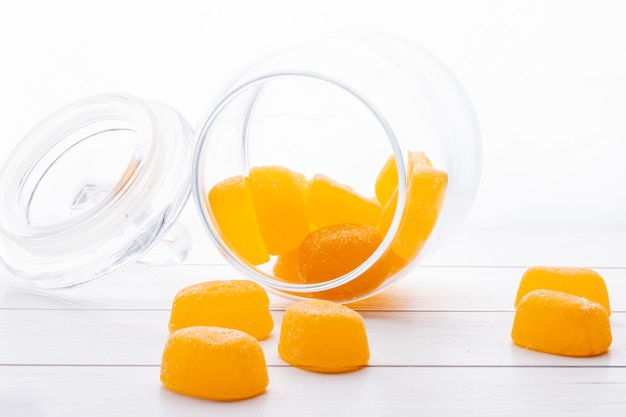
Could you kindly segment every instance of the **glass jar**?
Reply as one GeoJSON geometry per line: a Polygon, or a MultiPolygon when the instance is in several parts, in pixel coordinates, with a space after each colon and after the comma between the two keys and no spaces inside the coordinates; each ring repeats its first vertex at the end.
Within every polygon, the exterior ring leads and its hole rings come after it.
{"type": "Polygon", "coordinates": [[[439,241],[456,229],[469,209],[478,187],[481,163],[480,134],[472,106],[457,80],[436,58],[413,43],[385,35],[360,34],[355,36],[307,39],[268,54],[239,75],[199,124],[195,137],[187,120],[166,104],[121,94],[98,95],[71,104],[42,121],[20,142],[0,171],[0,259],[5,267],[25,283],[42,288],[68,288],[94,281],[132,262],[159,264],[180,262],[189,251],[190,239],[176,221],[191,191],[202,222],[211,239],[236,269],[269,289],[298,297],[319,297],[347,303],[371,296],[402,277],[430,253],[439,241]],[[160,241],[168,250],[147,259],[160,241]]]}
{"type": "Polygon", "coordinates": [[[363,35],[313,39],[287,46],[263,58],[241,74],[198,126],[192,177],[192,191],[196,205],[209,236],[233,266],[248,277],[273,290],[295,296],[325,298],[340,302],[356,301],[379,292],[403,276],[426,257],[440,240],[457,228],[469,210],[477,190],[481,166],[481,144],[478,124],[471,103],[458,81],[437,58],[415,44],[388,35],[363,35]],[[363,212],[375,212],[365,220],[363,212]]]}
{"type": "Polygon", "coordinates": [[[174,224],[190,193],[190,181],[193,145],[193,132],[188,122],[171,107],[158,102],[120,94],[97,95],[71,104],[51,115],[34,128],[15,148],[0,171],[0,259],[3,265],[24,283],[41,288],[66,288],[78,286],[105,276],[139,259],[160,242],[167,246],[166,255],[142,260],[157,263],[178,262],[186,256],[190,242],[183,228],[174,224]],[[175,239],[162,240],[167,233],[175,235],[175,239]]]}

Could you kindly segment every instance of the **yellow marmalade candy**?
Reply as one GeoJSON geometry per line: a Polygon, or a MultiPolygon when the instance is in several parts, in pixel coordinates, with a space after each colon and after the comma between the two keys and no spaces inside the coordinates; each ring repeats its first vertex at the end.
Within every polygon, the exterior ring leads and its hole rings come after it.
{"type": "MultiPolygon", "coordinates": [[[[296,267],[297,273],[287,273],[282,277],[277,274],[282,272],[278,267],[286,268],[287,262],[282,262],[281,257],[275,266],[274,271],[276,276],[287,279],[291,276],[297,276],[298,282],[309,284],[328,281],[346,274],[360,265],[377,249],[382,240],[375,228],[366,224],[355,224],[348,223],[329,226],[311,232],[304,240],[298,250],[296,267]]],[[[350,282],[334,288],[309,294],[314,297],[323,299],[343,302],[358,298],[375,290],[394,272],[397,257],[389,250],[379,258],[372,266],[350,282]]]]}
{"type": "Polygon", "coordinates": [[[526,294],[520,301],[517,307],[511,334],[513,342],[520,347],[547,353],[566,356],[582,357],[599,355],[607,352],[612,342],[612,337],[608,312],[602,305],[582,297],[562,292],[542,289],[536,289],[526,294]]]}
{"type": "Polygon", "coordinates": [[[521,279],[516,297],[515,304],[517,306],[523,297],[532,290],[539,289],[545,289],[564,292],[583,297],[600,304],[611,314],[608,292],[603,278],[596,272],[588,268],[568,267],[555,267],[535,266],[526,270],[521,279]]]}
{"type": "Polygon", "coordinates": [[[262,166],[251,168],[248,175],[248,180],[257,221],[266,246],[271,255],[279,255],[297,247],[309,232],[309,221],[306,209],[306,198],[308,187],[308,181],[304,175],[279,166],[262,166]]]}
{"type": "Polygon", "coordinates": [[[264,354],[258,341],[246,333],[237,330],[217,327],[196,326],[180,329],[171,334],[165,346],[162,358],[160,378],[165,387],[175,392],[191,396],[221,401],[233,401],[257,396],[265,391],[269,381],[264,354]]]}
{"type": "Polygon", "coordinates": [[[266,339],[272,331],[274,324],[269,311],[269,299],[267,293],[259,284],[248,280],[220,280],[199,283],[185,288],[179,291],[174,298],[168,329],[172,332],[182,328],[196,326],[213,326],[237,329],[245,332],[260,340],[266,339]]]}
{"type": "Polygon", "coordinates": [[[343,305],[323,300],[307,300],[290,305],[285,311],[282,323],[278,347],[279,354],[287,363],[306,370],[323,373],[338,373],[354,371],[366,366],[369,359],[369,346],[363,319],[358,313],[343,305]]]}
{"type": "MultiPolygon", "coordinates": [[[[397,167],[395,156],[391,155],[379,173],[376,180],[375,187],[375,193],[381,205],[385,205],[389,200],[396,189],[398,184],[397,167]]],[[[432,167],[432,164],[430,160],[424,152],[414,151],[409,151],[408,156],[407,174],[410,176],[412,169],[417,165],[426,165],[432,167]]]]}
{"type": "Polygon", "coordinates": [[[376,200],[367,198],[357,193],[350,187],[341,184],[328,177],[318,173],[311,179],[309,189],[307,201],[307,210],[310,221],[317,229],[336,224],[349,223],[369,225],[376,228],[381,212],[381,206],[376,200]]]}
{"type": "MultiPolygon", "coordinates": [[[[417,163],[412,169],[408,180],[405,205],[400,225],[391,246],[392,250],[408,262],[416,258],[431,234],[443,205],[448,181],[447,173],[436,169],[424,163],[417,163]]],[[[379,232],[383,237],[387,232],[393,219],[397,201],[397,187],[383,208],[378,228],[379,232]]]]}
{"type": "Polygon", "coordinates": [[[254,265],[262,264],[269,261],[269,254],[259,228],[254,208],[250,189],[247,178],[240,176],[236,176],[224,180],[212,187],[208,194],[209,205],[219,229],[220,234],[224,240],[237,255],[254,265]]]}

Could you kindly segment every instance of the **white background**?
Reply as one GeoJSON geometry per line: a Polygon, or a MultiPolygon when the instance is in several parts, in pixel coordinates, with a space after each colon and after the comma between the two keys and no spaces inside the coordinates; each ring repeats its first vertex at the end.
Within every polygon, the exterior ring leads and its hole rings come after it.
{"type": "Polygon", "coordinates": [[[54,1],[2,1],[0,15],[0,161],[36,122],[65,103],[99,92],[124,92],[168,102],[195,123],[213,97],[235,73],[262,50],[294,37],[343,29],[375,29],[402,35],[420,43],[444,61],[464,85],[474,105],[483,135],[484,156],[481,188],[466,224],[481,228],[626,228],[626,163],[626,9],[621,1],[419,1],[319,0],[306,2],[282,0],[248,1],[208,1],[123,0],[89,1],[58,0],[54,1]]]}

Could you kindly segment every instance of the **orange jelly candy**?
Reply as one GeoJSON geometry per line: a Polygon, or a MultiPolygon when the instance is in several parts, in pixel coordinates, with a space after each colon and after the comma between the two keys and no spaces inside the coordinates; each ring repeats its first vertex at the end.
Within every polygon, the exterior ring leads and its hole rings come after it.
{"type": "Polygon", "coordinates": [[[276,258],[276,262],[273,268],[273,275],[278,278],[282,279],[289,282],[302,283],[299,274],[299,246],[298,248],[283,254],[276,258]]]}
{"type": "Polygon", "coordinates": [[[290,305],[286,310],[282,322],[278,348],[279,356],[288,363],[299,368],[320,373],[338,373],[354,371],[366,366],[369,359],[369,346],[364,321],[360,314],[345,306],[324,300],[308,300],[290,305]]]}
{"type": "Polygon", "coordinates": [[[564,292],[586,298],[591,301],[601,304],[607,311],[610,315],[611,311],[607,288],[603,278],[596,272],[588,268],[566,267],[553,267],[535,266],[526,270],[521,279],[518,290],[515,302],[516,307],[522,298],[531,291],[537,289],[545,289],[564,292]]]}
{"type": "Polygon", "coordinates": [[[209,205],[219,229],[220,234],[224,240],[237,255],[254,265],[258,265],[269,261],[269,254],[261,234],[252,200],[252,195],[246,178],[242,176],[237,176],[226,179],[217,184],[209,191],[208,196],[209,205]]]}
{"type": "Polygon", "coordinates": [[[263,166],[251,168],[248,175],[248,180],[257,221],[266,246],[271,255],[279,255],[295,248],[300,244],[309,231],[309,221],[306,209],[306,198],[308,187],[308,181],[304,175],[279,166],[263,166]]]}
{"type": "MultiPolygon", "coordinates": [[[[391,155],[379,173],[376,180],[375,187],[375,193],[378,200],[383,207],[388,202],[398,185],[398,181],[397,166],[395,156],[391,155]]],[[[408,156],[408,163],[407,170],[409,175],[415,165],[426,165],[432,167],[432,163],[424,152],[414,151],[409,151],[408,156]]]]}
{"type": "Polygon", "coordinates": [[[247,333],[236,330],[217,327],[198,326],[180,329],[171,334],[165,346],[162,358],[160,378],[165,387],[175,392],[191,396],[222,401],[240,400],[256,396],[264,392],[269,382],[265,358],[259,342],[247,333]]]}
{"type": "MultiPolygon", "coordinates": [[[[298,251],[296,261],[291,261],[291,265],[297,265],[297,271],[284,272],[284,278],[297,277],[298,282],[310,284],[331,280],[339,277],[349,272],[363,263],[377,248],[382,240],[376,229],[366,224],[355,224],[347,223],[334,225],[313,231],[304,240],[298,251]]],[[[379,287],[390,275],[393,257],[385,253],[376,263],[358,277],[343,285],[309,295],[336,301],[346,301],[367,294],[379,287]]]]}
{"type": "Polygon", "coordinates": [[[599,355],[607,352],[612,342],[612,337],[608,311],[601,305],[585,298],[559,291],[536,289],[526,294],[520,301],[517,307],[511,334],[514,343],[521,347],[547,353],[566,356],[583,357],[599,355]]]}
{"type": "Polygon", "coordinates": [[[196,326],[213,326],[237,329],[245,332],[260,340],[266,339],[272,331],[274,324],[273,319],[269,311],[269,298],[264,289],[257,283],[247,280],[224,280],[203,282],[184,288],[177,293],[173,302],[169,324],[169,331],[173,332],[182,328],[196,326]]]}
{"type": "MultiPolygon", "coordinates": [[[[444,201],[448,180],[447,173],[436,169],[424,163],[417,163],[411,170],[407,186],[406,201],[400,225],[391,246],[393,251],[407,261],[411,261],[418,255],[433,230],[444,201]]],[[[384,236],[389,228],[393,219],[397,201],[397,188],[383,209],[378,227],[380,234],[384,236]]]]}
{"type": "Polygon", "coordinates": [[[368,224],[376,228],[381,212],[381,206],[377,201],[367,198],[357,193],[350,187],[341,184],[322,174],[317,174],[311,179],[307,202],[307,209],[309,218],[311,222],[316,228],[320,228],[334,224],[347,223],[351,223],[368,224]]]}

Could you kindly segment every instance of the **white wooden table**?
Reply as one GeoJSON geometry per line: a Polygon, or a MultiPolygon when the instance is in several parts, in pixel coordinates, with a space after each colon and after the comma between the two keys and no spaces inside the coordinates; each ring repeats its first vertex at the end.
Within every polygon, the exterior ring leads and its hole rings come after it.
{"type": "Polygon", "coordinates": [[[384,293],[352,306],[365,316],[372,356],[368,367],[353,373],[333,375],[310,373],[289,366],[279,358],[276,349],[282,313],[291,300],[271,295],[271,310],[277,324],[270,339],[262,342],[269,368],[270,386],[265,394],[246,401],[222,403],[181,396],[164,389],[158,380],[162,349],[168,335],[167,324],[171,300],[178,289],[201,280],[237,278],[235,271],[214,256],[207,242],[199,241],[185,265],[161,269],[133,266],[96,283],[73,291],[42,293],[24,287],[0,266],[0,417],[53,416],[323,416],[512,415],[587,416],[626,415],[626,231],[595,231],[462,230],[455,239],[438,249],[428,262],[384,293]],[[592,267],[605,277],[611,298],[613,342],[609,354],[592,358],[568,358],[528,351],[514,346],[510,339],[515,292],[523,270],[530,265],[563,265],[592,267]]]}

